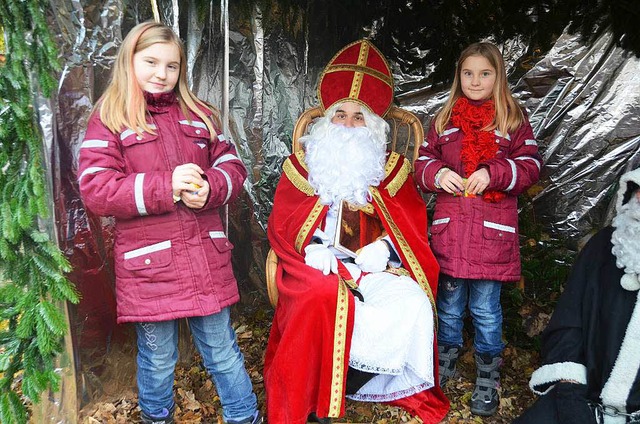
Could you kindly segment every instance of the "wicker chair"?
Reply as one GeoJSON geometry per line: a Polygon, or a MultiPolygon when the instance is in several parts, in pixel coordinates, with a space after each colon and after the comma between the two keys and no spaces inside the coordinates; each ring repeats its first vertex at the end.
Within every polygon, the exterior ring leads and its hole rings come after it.
{"type": "MultiPolygon", "coordinates": [[[[424,132],[421,121],[411,112],[394,106],[392,106],[385,116],[385,120],[390,123],[390,149],[404,155],[413,163],[418,156],[418,150],[424,139],[424,132]]],[[[297,121],[293,131],[292,152],[294,153],[302,148],[299,141],[302,136],[306,134],[310,124],[316,119],[322,116],[322,111],[320,107],[315,107],[306,110],[297,121]]],[[[276,275],[278,262],[278,258],[275,252],[271,248],[267,255],[265,268],[267,291],[271,305],[276,307],[278,299],[278,292],[276,280],[276,275]]]]}

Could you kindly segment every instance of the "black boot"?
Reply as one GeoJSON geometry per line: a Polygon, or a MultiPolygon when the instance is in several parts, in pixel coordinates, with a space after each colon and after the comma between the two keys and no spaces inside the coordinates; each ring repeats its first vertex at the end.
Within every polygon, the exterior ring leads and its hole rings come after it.
{"type": "Polygon", "coordinates": [[[441,387],[451,378],[455,375],[456,369],[456,365],[460,351],[460,347],[456,346],[442,346],[438,345],[438,354],[439,358],[438,363],[439,366],[438,371],[439,385],[441,387]]]}
{"type": "Polygon", "coordinates": [[[228,423],[226,424],[259,424],[263,423],[263,417],[260,411],[256,411],[252,416],[242,420],[238,421],[234,420],[226,422],[228,423]]]}
{"type": "Polygon", "coordinates": [[[368,382],[377,375],[377,374],[359,370],[349,366],[347,371],[346,388],[346,394],[351,395],[356,394],[360,388],[361,388],[368,382]]]}
{"type": "Polygon", "coordinates": [[[311,412],[313,413],[310,413],[307,419],[307,422],[317,423],[324,424],[331,424],[333,419],[329,418],[321,418],[317,416],[315,412],[311,412]]]}
{"type": "Polygon", "coordinates": [[[154,416],[148,415],[142,411],[141,415],[141,420],[142,424],[174,424],[173,415],[174,417],[175,404],[170,410],[164,409],[162,416],[154,416]]]}
{"type": "Polygon", "coordinates": [[[491,416],[496,412],[499,405],[499,396],[498,389],[500,385],[500,379],[499,368],[502,362],[501,357],[497,356],[493,357],[488,354],[474,354],[477,368],[477,376],[474,390],[471,399],[471,413],[483,416],[491,416]]]}

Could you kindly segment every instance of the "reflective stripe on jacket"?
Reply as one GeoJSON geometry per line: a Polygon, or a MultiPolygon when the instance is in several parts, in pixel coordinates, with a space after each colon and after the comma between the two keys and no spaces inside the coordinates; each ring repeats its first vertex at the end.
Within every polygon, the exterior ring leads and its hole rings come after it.
{"type": "Polygon", "coordinates": [[[118,322],[146,322],[212,314],[237,301],[240,297],[231,264],[232,245],[225,236],[219,208],[237,197],[246,176],[246,171],[233,146],[220,133],[211,140],[208,128],[195,115],[189,120],[183,115],[177,102],[164,95],[158,103],[149,107],[149,123],[155,134],[146,133],[138,134],[129,128],[114,134],[103,125],[97,112],[92,115],[80,150],[78,176],[81,195],[87,209],[98,215],[116,217],[116,233],[114,250],[116,279],[118,322]],[[172,195],[172,172],[175,167],[186,163],[195,163],[203,169],[211,190],[207,202],[202,209],[190,209],[181,202],[174,203],[172,195]]]}
{"type": "Polygon", "coordinates": [[[463,135],[461,130],[450,126],[441,134],[437,134],[433,123],[419,152],[419,157],[415,163],[415,180],[423,190],[437,193],[436,206],[430,231],[432,248],[441,268],[441,272],[458,278],[487,279],[502,281],[516,281],[520,279],[520,265],[518,225],[517,196],[537,182],[542,162],[530,124],[526,120],[514,133],[503,135],[495,131],[496,141],[500,146],[495,158],[480,163],[478,167],[487,167],[491,180],[488,190],[504,191],[508,196],[496,203],[490,203],[483,200],[481,196],[474,197],[454,196],[434,186],[435,174],[443,167],[452,169],[464,178],[463,164],[460,159],[463,135]]]}

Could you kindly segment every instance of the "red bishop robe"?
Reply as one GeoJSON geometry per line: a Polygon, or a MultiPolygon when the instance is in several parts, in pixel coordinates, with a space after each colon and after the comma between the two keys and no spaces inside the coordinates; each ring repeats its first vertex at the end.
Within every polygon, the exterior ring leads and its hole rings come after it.
{"type": "MultiPolygon", "coordinates": [[[[287,159],[283,165],[283,175],[277,187],[273,210],[268,223],[268,238],[279,259],[276,276],[279,296],[266,352],[264,375],[267,398],[267,414],[269,423],[282,424],[304,424],[310,411],[321,417],[338,417],[344,415],[346,379],[354,315],[354,298],[347,286],[349,279],[348,273],[324,275],[304,263],[304,247],[308,245],[315,229],[321,224],[329,207],[322,204],[308,181],[308,172],[304,159],[304,154],[301,150],[287,159]]],[[[397,249],[404,266],[429,297],[434,312],[439,268],[428,243],[426,207],[411,178],[411,164],[403,156],[392,152],[388,156],[385,168],[385,180],[377,187],[371,187],[372,205],[397,249]]],[[[390,403],[419,416],[427,424],[440,422],[449,409],[449,402],[436,382],[436,387],[390,403]]],[[[437,379],[437,347],[434,333],[434,373],[437,379]]]]}

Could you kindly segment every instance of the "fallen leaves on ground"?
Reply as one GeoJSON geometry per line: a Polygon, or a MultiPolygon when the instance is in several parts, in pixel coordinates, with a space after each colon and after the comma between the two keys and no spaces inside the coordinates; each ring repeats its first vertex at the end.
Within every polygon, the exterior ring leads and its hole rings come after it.
{"type": "Polygon", "coordinates": [[[544,308],[533,303],[529,303],[522,306],[518,312],[518,313],[523,319],[522,325],[524,330],[528,337],[534,337],[542,333],[551,319],[551,314],[547,312],[544,308]]]}
{"type": "MultiPolygon", "coordinates": [[[[458,372],[443,389],[451,402],[451,410],[442,423],[457,424],[508,424],[533,402],[534,396],[528,388],[528,378],[538,365],[539,360],[537,352],[508,345],[503,354],[504,361],[501,372],[501,401],[497,414],[492,417],[481,417],[471,414],[469,404],[475,381],[475,363],[472,349],[467,342],[458,364],[458,372]]],[[[260,409],[265,412],[265,392],[262,374],[264,357],[273,311],[263,295],[256,292],[243,295],[243,302],[234,307],[232,315],[240,347],[245,357],[245,364],[252,381],[260,409]]],[[[222,408],[214,386],[196,354],[191,364],[178,364],[175,375],[176,424],[222,424],[222,408]]],[[[82,410],[80,422],[84,424],[111,424],[140,423],[140,416],[135,391],[130,390],[114,398],[111,390],[111,399],[101,396],[82,410]]],[[[358,402],[347,400],[345,417],[334,421],[338,423],[365,423],[378,424],[421,423],[402,409],[381,404],[358,402]]],[[[136,384],[129,380],[129,386],[136,384]]],[[[537,319],[547,319],[541,316],[537,319]]]]}

